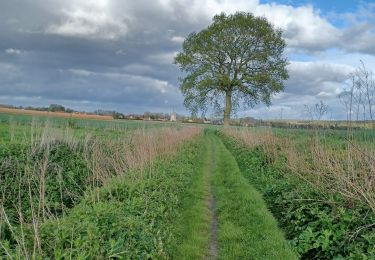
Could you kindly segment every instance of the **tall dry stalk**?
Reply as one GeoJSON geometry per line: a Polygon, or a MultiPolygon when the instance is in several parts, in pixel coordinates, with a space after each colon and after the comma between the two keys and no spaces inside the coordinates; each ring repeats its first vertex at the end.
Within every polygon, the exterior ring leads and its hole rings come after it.
{"type": "MultiPolygon", "coordinates": [[[[57,179],[61,201],[61,210],[63,215],[65,207],[63,200],[63,195],[68,195],[74,197],[80,195],[72,194],[63,183],[62,169],[65,165],[55,165],[50,158],[53,148],[66,144],[73,153],[82,153],[83,158],[86,162],[88,169],[87,181],[85,189],[100,187],[108,182],[111,178],[127,176],[131,170],[140,169],[141,174],[145,172],[145,167],[149,167],[152,174],[152,161],[158,156],[167,156],[174,153],[180,143],[200,133],[202,129],[194,127],[186,127],[179,130],[170,128],[152,129],[140,129],[132,132],[126,131],[119,137],[93,137],[90,133],[82,138],[78,138],[70,127],[55,127],[49,120],[42,125],[33,119],[31,126],[29,141],[30,147],[24,151],[25,159],[23,170],[18,169],[17,164],[22,164],[14,157],[0,159],[0,169],[11,169],[18,172],[11,178],[18,179],[18,201],[14,207],[16,214],[9,220],[8,215],[9,208],[5,208],[5,200],[11,193],[13,188],[10,181],[4,184],[0,184],[0,229],[6,227],[17,245],[19,255],[26,259],[31,259],[36,255],[40,255],[42,249],[40,233],[40,225],[48,219],[58,217],[57,213],[52,210],[47,200],[47,175],[56,175],[57,179]],[[25,205],[30,208],[25,209],[25,205]]],[[[0,250],[11,256],[13,252],[8,252],[0,236],[0,250]]],[[[146,178],[143,174],[134,175],[130,178],[146,178]]]]}
{"type": "Polygon", "coordinates": [[[114,176],[119,177],[123,176],[132,169],[139,169],[140,175],[136,178],[144,178],[143,173],[146,166],[149,166],[152,173],[152,162],[156,156],[162,156],[174,153],[178,144],[200,133],[202,129],[193,127],[187,127],[179,130],[168,128],[154,129],[146,131],[142,130],[137,130],[129,137],[118,140],[102,140],[97,138],[85,140],[84,156],[91,172],[90,181],[93,187],[101,186],[114,176]]]}
{"type": "Polygon", "coordinates": [[[226,134],[241,141],[251,148],[257,147],[261,147],[267,157],[268,162],[273,162],[282,156],[286,158],[286,166],[289,168],[290,172],[311,185],[314,189],[327,199],[334,193],[342,195],[349,203],[353,205],[358,202],[367,205],[375,214],[375,150],[367,146],[357,144],[352,138],[345,141],[346,149],[338,149],[326,144],[321,140],[320,135],[316,133],[312,136],[311,140],[304,145],[303,149],[297,149],[297,144],[286,137],[276,137],[271,130],[260,131],[248,130],[238,130],[233,129],[225,131],[226,134]]]}

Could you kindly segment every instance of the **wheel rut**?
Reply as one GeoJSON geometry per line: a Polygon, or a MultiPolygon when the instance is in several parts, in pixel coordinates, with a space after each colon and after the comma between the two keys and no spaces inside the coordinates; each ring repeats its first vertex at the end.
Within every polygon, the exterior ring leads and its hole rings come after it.
{"type": "Polygon", "coordinates": [[[211,226],[210,230],[209,247],[208,257],[205,259],[217,259],[218,257],[218,220],[216,212],[216,202],[213,190],[212,180],[216,170],[216,169],[215,146],[213,141],[211,139],[210,141],[210,145],[209,149],[210,153],[209,159],[211,160],[209,162],[210,166],[209,170],[210,182],[210,192],[208,204],[209,209],[211,217],[211,226]]]}

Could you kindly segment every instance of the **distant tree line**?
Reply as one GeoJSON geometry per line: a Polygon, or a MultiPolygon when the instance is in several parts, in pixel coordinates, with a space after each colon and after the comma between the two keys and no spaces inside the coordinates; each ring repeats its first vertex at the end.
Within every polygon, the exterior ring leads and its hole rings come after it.
{"type": "Polygon", "coordinates": [[[40,111],[59,112],[73,113],[78,111],[69,108],[65,108],[64,106],[57,104],[51,104],[47,107],[42,107],[24,106],[17,106],[2,104],[0,104],[0,107],[4,108],[17,109],[31,110],[40,111]]]}
{"type": "Polygon", "coordinates": [[[157,113],[149,112],[145,112],[143,116],[144,119],[149,120],[169,120],[170,118],[170,114],[168,113],[157,113]]]}
{"type": "Polygon", "coordinates": [[[115,119],[124,119],[125,117],[125,115],[116,111],[112,110],[96,110],[92,113],[96,115],[107,116],[111,116],[115,119]]]}

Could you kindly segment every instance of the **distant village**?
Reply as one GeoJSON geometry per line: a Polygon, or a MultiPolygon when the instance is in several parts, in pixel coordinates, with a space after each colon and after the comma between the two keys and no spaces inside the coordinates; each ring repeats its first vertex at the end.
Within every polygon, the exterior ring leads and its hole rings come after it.
{"type": "Polygon", "coordinates": [[[146,112],[142,114],[135,114],[121,115],[115,119],[141,120],[152,121],[161,121],[182,122],[204,123],[210,124],[211,122],[212,124],[211,119],[203,117],[204,118],[190,117],[186,116],[177,114],[176,112],[166,113],[158,113],[146,112]]]}
{"type": "MultiPolygon", "coordinates": [[[[57,116],[80,118],[87,118],[109,120],[134,120],[155,121],[191,123],[223,125],[223,117],[219,114],[209,117],[196,117],[181,115],[175,112],[167,113],[144,112],[143,114],[134,114],[136,113],[126,114],[120,113],[116,111],[104,110],[97,110],[92,112],[78,111],[56,104],[52,104],[47,107],[16,106],[0,104],[0,113],[6,113],[12,110],[12,113],[39,115],[48,115],[49,112],[53,112],[57,116]]],[[[320,121],[279,119],[267,120],[257,119],[250,117],[244,117],[240,118],[232,118],[230,124],[235,126],[256,127],[267,127],[290,128],[314,128],[347,129],[347,122],[343,120],[320,121]]],[[[356,125],[350,126],[353,128],[361,128],[360,124],[365,122],[358,121],[356,125]]]]}
{"type": "Polygon", "coordinates": [[[14,106],[10,105],[0,104],[0,108],[4,108],[22,110],[34,111],[55,112],[74,114],[90,115],[109,116],[113,117],[113,119],[141,120],[152,121],[163,121],[182,122],[205,123],[212,123],[212,120],[207,118],[200,118],[190,117],[182,115],[177,114],[176,112],[166,113],[145,112],[142,114],[138,114],[134,113],[126,114],[111,110],[96,110],[92,112],[80,111],[74,110],[63,106],[58,104],[52,104],[47,107],[18,106],[14,106]]]}

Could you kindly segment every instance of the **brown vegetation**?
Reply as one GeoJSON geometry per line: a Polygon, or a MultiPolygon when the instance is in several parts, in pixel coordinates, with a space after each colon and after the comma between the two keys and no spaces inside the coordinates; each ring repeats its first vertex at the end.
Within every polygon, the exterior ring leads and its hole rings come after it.
{"type": "Polygon", "coordinates": [[[309,141],[303,144],[303,149],[297,147],[297,143],[290,140],[290,138],[275,136],[271,129],[262,131],[242,130],[227,129],[226,134],[243,142],[249,147],[261,147],[264,151],[270,164],[281,158],[286,158],[286,164],[290,173],[299,177],[314,187],[314,189],[322,195],[324,200],[329,201],[332,195],[336,193],[341,195],[349,204],[362,203],[366,205],[375,213],[375,151],[370,147],[357,144],[352,138],[345,141],[345,148],[338,148],[325,143],[319,136],[318,132],[313,135],[309,141]]]}
{"type": "Polygon", "coordinates": [[[113,120],[113,116],[105,116],[89,114],[80,113],[76,113],[56,112],[40,111],[34,110],[14,109],[10,108],[6,108],[0,107],[0,113],[13,114],[24,115],[43,116],[60,117],[69,118],[86,119],[107,120],[113,120]]]}
{"type": "Polygon", "coordinates": [[[91,178],[94,186],[102,185],[112,177],[117,176],[121,177],[127,174],[131,169],[139,169],[138,175],[126,176],[133,178],[143,178],[144,167],[152,167],[152,161],[158,156],[167,156],[174,153],[180,143],[200,133],[201,129],[197,127],[186,127],[179,130],[170,128],[143,130],[138,129],[128,138],[113,140],[104,140],[97,138],[93,138],[87,137],[85,143],[85,150],[84,155],[91,172],[91,178]]]}
{"type": "MultiPolygon", "coordinates": [[[[152,175],[153,160],[158,156],[166,157],[176,152],[182,142],[202,133],[200,127],[184,127],[180,129],[165,128],[153,129],[140,129],[133,132],[128,132],[120,137],[94,137],[88,134],[83,138],[77,138],[71,128],[54,128],[49,125],[40,126],[33,123],[30,141],[31,149],[25,150],[26,164],[21,172],[17,165],[24,163],[14,158],[9,158],[0,162],[0,169],[6,169],[12,167],[17,171],[14,175],[14,183],[22,179],[22,185],[0,186],[0,221],[4,226],[0,225],[0,229],[6,227],[11,231],[20,249],[24,249],[21,255],[28,256],[25,243],[25,235],[23,229],[25,225],[32,227],[32,234],[26,234],[34,239],[34,250],[33,255],[41,250],[40,239],[40,226],[47,220],[65,214],[67,207],[62,200],[63,196],[69,196],[75,201],[81,195],[77,194],[62,182],[55,184],[60,186],[61,205],[52,205],[53,210],[46,201],[48,185],[46,183],[46,174],[61,176],[64,165],[58,165],[51,160],[52,149],[56,149],[55,144],[63,144],[68,146],[73,152],[81,155],[89,171],[84,185],[80,186],[81,192],[88,189],[94,190],[96,200],[100,200],[98,188],[113,178],[125,178],[131,181],[136,179],[147,178],[144,174],[145,167],[149,167],[152,175]],[[14,188],[18,194],[18,205],[14,206],[18,212],[10,221],[10,215],[5,206],[6,200],[10,193],[14,192],[14,188]],[[23,211],[21,205],[25,203],[29,205],[28,213],[23,211]],[[24,193],[26,197],[26,202],[20,198],[24,193]],[[26,214],[30,215],[26,221],[26,214]]],[[[6,250],[4,244],[0,244],[6,250]]]]}

